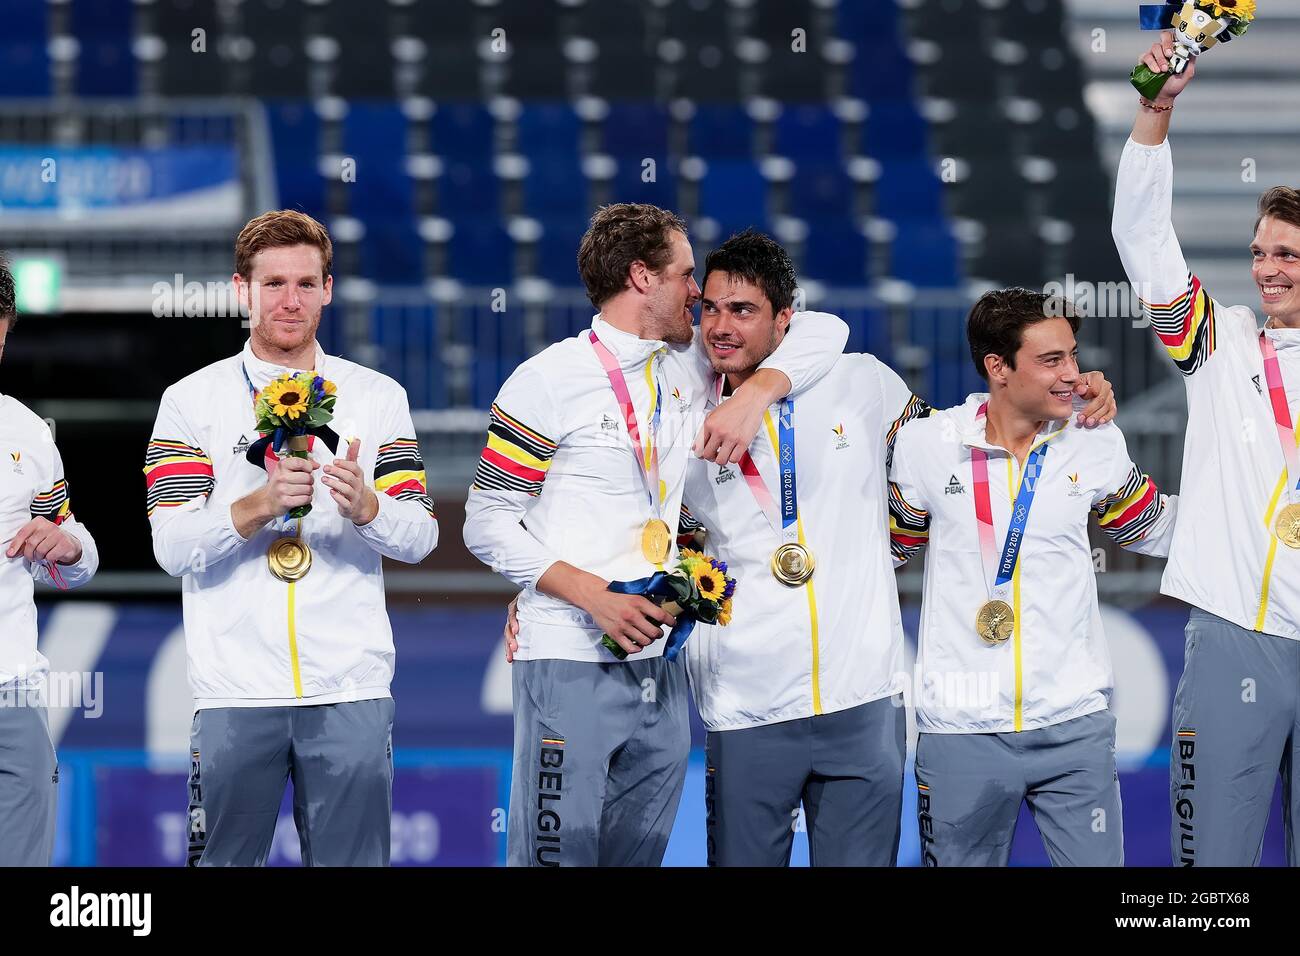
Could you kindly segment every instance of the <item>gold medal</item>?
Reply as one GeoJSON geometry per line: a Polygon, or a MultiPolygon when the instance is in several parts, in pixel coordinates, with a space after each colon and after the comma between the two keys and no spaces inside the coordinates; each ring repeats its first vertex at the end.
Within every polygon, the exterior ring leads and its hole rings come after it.
{"type": "Polygon", "coordinates": [[[976,631],[987,644],[995,646],[1008,640],[1014,631],[1015,619],[1014,611],[1005,601],[991,600],[980,607],[976,620],[976,631]]]}
{"type": "Polygon", "coordinates": [[[1300,504],[1294,503],[1285,506],[1278,515],[1275,526],[1277,537],[1285,545],[1293,549],[1300,549],[1300,504]]]}
{"type": "Polygon", "coordinates": [[[800,586],[811,578],[815,569],[815,558],[809,549],[799,543],[787,543],[780,546],[774,553],[771,560],[772,573],[782,584],[792,587],[800,586]]]}
{"type": "Polygon", "coordinates": [[[643,555],[648,561],[657,565],[663,564],[668,556],[672,539],[670,530],[667,524],[659,519],[651,519],[643,526],[641,544],[643,555]]]}
{"type": "Polygon", "coordinates": [[[306,575],[312,563],[312,555],[309,546],[298,537],[285,537],[277,538],[269,548],[267,556],[269,568],[272,574],[286,583],[297,581],[306,575]]]}

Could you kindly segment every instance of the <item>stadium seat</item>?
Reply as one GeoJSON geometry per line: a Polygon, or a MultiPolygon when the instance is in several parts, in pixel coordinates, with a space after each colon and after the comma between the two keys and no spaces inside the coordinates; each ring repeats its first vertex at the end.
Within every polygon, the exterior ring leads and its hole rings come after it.
{"type": "Polygon", "coordinates": [[[633,156],[626,156],[617,160],[617,168],[610,187],[609,201],[647,203],[670,209],[677,209],[677,179],[670,161],[662,157],[655,160],[654,181],[644,181],[643,159],[633,156]]]}
{"type": "Polygon", "coordinates": [[[571,287],[581,285],[576,262],[579,243],[589,224],[589,217],[572,215],[554,217],[541,220],[542,235],[537,245],[535,271],[537,275],[559,286],[571,287]]]}
{"type": "Polygon", "coordinates": [[[956,286],[960,278],[960,271],[957,244],[948,223],[931,219],[901,219],[896,222],[897,234],[893,244],[891,273],[893,277],[906,281],[920,288],[950,288],[956,286]]]}
{"type": "Polygon", "coordinates": [[[860,286],[868,281],[867,268],[868,243],[860,229],[845,217],[828,217],[811,224],[806,241],[800,276],[817,280],[830,284],[860,286]]]}
{"type": "Polygon", "coordinates": [[[432,152],[447,159],[457,159],[481,162],[488,162],[494,150],[495,119],[486,107],[480,103],[456,102],[437,102],[437,109],[432,118],[431,124],[432,152]]]}
{"type": "Polygon", "coordinates": [[[689,123],[689,150],[693,155],[735,159],[748,158],[754,156],[754,122],[744,107],[737,104],[696,103],[695,113],[689,123]]]}
{"type": "Polygon", "coordinates": [[[454,220],[496,215],[500,209],[500,183],[490,160],[482,161],[455,159],[448,162],[438,183],[438,209],[440,214],[454,220]]]}
{"type": "Polygon", "coordinates": [[[893,159],[882,162],[882,174],[876,190],[876,215],[896,222],[903,219],[927,219],[936,222],[943,217],[941,184],[928,159],[893,159]]]}
{"type": "Polygon", "coordinates": [[[830,108],[823,104],[786,105],[776,120],[773,150],[775,154],[790,157],[798,163],[804,157],[828,160],[840,157],[843,153],[840,120],[830,108]]]}
{"type": "Polygon", "coordinates": [[[748,218],[765,215],[767,207],[767,184],[755,161],[719,159],[709,162],[706,173],[700,183],[699,214],[727,223],[741,222],[748,218]]]}
{"type": "Polygon", "coordinates": [[[524,102],[516,122],[516,151],[532,159],[544,157],[577,157],[581,144],[582,122],[572,106],[565,102],[524,102]]]}
{"type": "Polygon", "coordinates": [[[584,174],[581,161],[575,153],[567,156],[556,154],[534,157],[529,163],[529,171],[524,183],[524,212],[531,216],[542,217],[556,215],[566,212],[582,212],[589,206],[589,183],[584,174]]]}
{"type": "Polygon", "coordinates": [[[654,158],[661,164],[668,156],[670,118],[666,109],[659,104],[615,101],[609,103],[609,112],[602,123],[603,152],[617,157],[654,158]]]}
{"type": "Polygon", "coordinates": [[[505,287],[514,280],[514,243],[499,219],[485,217],[477,219],[465,218],[456,221],[454,234],[448,246],[448,272],[451,277],[469,285],[492,287],[505,287]]]}
{"type": "Polygon", "coordinates": [[[268,102],[265,106],[274,151],[277,188],[280,202],[284,207],[299,209],[318,218],[324,214],[324,185],[317,167],[319,145],[319,117],[309,102],[294,100],[268,102]]]}
{"type": "Polygon", "coordinates": [[[833,157],[821,159],[810,157],[796,162],[795,173],[789,184],[789,211],[791,215],[814,222],[822,217],[842,216],[852,211],[854,202],[853,185],[842,161],[833,157]]]}
{"type": "MultiPolygon", "coordinates": [[[[73,30],[80,46],[80,53],[77,63],[77,93],[83,96],[133,96],[136,92],[135,60],[132,51],[133,3],[129,0],[74,0],[71,13],[73,30]]],[[[15,65],[5,60],[3,70],[15,69],[15,65]]],[[[30,5],[41,7],[45,5],[29,0],[30,5]]]]}

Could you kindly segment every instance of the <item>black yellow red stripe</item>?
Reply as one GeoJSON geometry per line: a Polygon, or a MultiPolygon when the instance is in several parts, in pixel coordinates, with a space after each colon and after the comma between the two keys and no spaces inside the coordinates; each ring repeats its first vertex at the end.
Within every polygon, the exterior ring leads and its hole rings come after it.
{"type": "Polygon", "coordinates": [[[202,449],[178,440],[168,439],[152,439],[147,446],[144,473],[146,477],[147,510],[150,517],[158,507],[173,507],[211,493],[214,482],[212,461],[202,449]]]}
{"type": "Polygon", "coordinates": [[[501,490],[522,492],[531,495],[539,495],[544,479],[557,448],[556,443],[508,414],[495,403],[491,408],[487,443],[482,453],[476,470],[473,488],[479,490],[501,490]]]}
{"type": "Polygon", "coordinates": [[[1158,339],[1183,374],[1191,374],[1208,360],[1215,350],[1215,326],[1214,303],[1196,276],[1189,274],[1187,291],[1170,303],[1159,304],[1142,301],[1144,311],[1158,339]]]}

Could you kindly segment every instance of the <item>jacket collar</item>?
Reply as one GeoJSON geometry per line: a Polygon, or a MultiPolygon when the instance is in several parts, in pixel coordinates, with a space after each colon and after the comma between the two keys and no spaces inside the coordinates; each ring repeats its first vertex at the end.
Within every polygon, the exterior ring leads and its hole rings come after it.
{"type": "Polygon", "coordinates": [[[1270,340],[1279,353],[1290,350],[1294,354],[1300,354],[1300,329],[1273,327],[1271,318],[1265,328],[1264,333],[1270,340]]]}
{"type": "Polygon", "coordinates": [[[640,370],[651,356],[659,352],[667,350],[669,346],[662,340],[643,339],[612,326],[599,315],[593,317],[591,327],[600,341],[616,358],[624,370],[640,370]]]}
{"type": "MultiPolygon", "coordinates": [[[[987,416],[979,413],[989,400],[989,393],[971,393],[963,405],[958,407],[955,411],[963,444],[969,447],[1008,453],[1006,448],[988,443],[986,432],[987,416]]],[[[1069,425],[1069,419],[1044,422],[1032,447],[1036,447],[1060,434],[1069,425]]]]}
{"type": "MultiPolygon", "coordinates": [[[[241,355],[241,360],[253,387],[260,392],[273,379],[287,373],[295,373],[301,370],[286,367],[263,361],[255,356],[251,348],[251,339],[245,342],[241,355]]],[[[316,344],[315,373],[323,375],[326,357],[318,341],[316,344]]]]}

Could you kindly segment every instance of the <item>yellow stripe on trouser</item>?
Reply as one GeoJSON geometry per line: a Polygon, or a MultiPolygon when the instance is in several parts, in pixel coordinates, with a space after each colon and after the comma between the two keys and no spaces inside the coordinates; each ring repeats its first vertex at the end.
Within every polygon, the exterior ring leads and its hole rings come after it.
{"type": "MultiPolygon", "coordinates": [[[[819,673],[820,665],[818,619],[815,592],[811,577],[803,586],[806,591],[809,606],[811,635],[811,670],[813,709],[814,715],[821,715],[823,711],[820,693],[820,684],[819,673]]],[[[769,411],[766,410],[764,420],[770,442],[779,467],[780,453],[775,427],[769,411]]],[[[796,515],[796,522],[799,544],[807,547],[801,516],[796,515]]]]}
{"type": "MultiPolygon", "coordinates": [[[[296,631],[295,582],[290,581],[288,585],[288,619],[288,637],[295,698],[303,697],[296,631]]],[[[301,539],[302,521],[299,518],[296,534],[297,538],[301,539]]]]}

